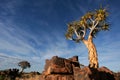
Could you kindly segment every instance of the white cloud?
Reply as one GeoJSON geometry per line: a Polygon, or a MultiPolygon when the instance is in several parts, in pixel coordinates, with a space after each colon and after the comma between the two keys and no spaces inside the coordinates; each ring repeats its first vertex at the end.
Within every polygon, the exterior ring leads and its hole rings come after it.
{"type": "MultiPolygon", "coordinates": [[[[28,43],[27,45],[26,40],[24,36],[22,35],[25,33],[22,34],[23,31],[21,32],[17,29],[13,27],[9,27],[11,26],[10,25],[6,26],[8,25],[4,25],[8,23],[1,23],[0,26],[1,26],[0,29],[0,33],[1,37],[0,40],[1,44],[0,42],[0,48],[6,50],[10,51],[8,50],[10,50],[17,53],[19,52],[24,53],[30,53],[32,51],[36,53],[37,52],[33,49],[35,48],[32,48],[28,43]],[[13,30],[10,29],[12,28],[13,30]]],[[[14,26],[13,24],[12,26],[14,26]]]]}
{"type": "MultiPolygon", "coordinates": [[[[9,51],[11,52],[9,53],[2,53],[3,56],[4,54],[4,58],[2,55],[1,58],[1,59],[5,59],[3,61],[0,65],[5,66],[7,66],[6,65],[10,67],[14,65],[11,64],[13,64],[17,66],[17,61],[13,63],[14,59],[17,60],[16,58],[24,60],[26,60],[30,61],[33,66],[31,69],[35,70],[39,70],[37,69],[40,65],[41,70],[39,71],[42,71],[45,63],[45,59],[49,59],[53,56],[57,55],[58,56],[68,58],[78,54],[80,63],[85,64],[83,65],[88,65],[88,53],[87,49],[85,45],[81,43],[73,43],[75,42],[65,40],[65,37],[61,36],[58,32],[46,33],[42,34],[39,38],[39,35],[31,34],[33,33],[26,31],[28,30],[24,30],[21,28],[18,27],[20,26],[13,24],[15,23],[9,22],[10,23],[1,22],[0,25],[0,50],[9,51]],[[31,45],[30,41],[33,40],[36,44],[35,46],[31,45]],[[36,46],[42,47],[37,49],[36,46]],[[7,57],[5,58],[5,55],[7,57]],[[12,56],[9,56],[10,55],[12,56]],[[5,63],[7,64],[4,64],[5,63]]],[[[99,60],[100,62],[100,66],[107,66],[111,68],[109,69],[116,70],[116,71],[120,68],[116,69],[112,69],[114,68],[113,65],[117,65],[116,67],[120,66],[116,64],[119,64],[118,59],[119,61],[118,55],[119,57],[119,52],[120,52],[118,48],[120,47],[120,41],[116,40],[115,42],[114,39],[109,40],[111,36],[106,36],[101,38],[103,42],[101,44],[97,44],[100,42],[98,41],[95,42],[97,46],[99,60]],[[111,65],[110,62],[110,61],[112,61],[111,65]]],[[[1,67],[0,67],[1,69],[3,68],[1,67]]],[[[100,35],[99,37],[101,37],[100,35]]]]}
{"type": "MultiPolygon", "coordinates": [[[[8,17],[4,17],[8,21],[4,22],[4,20],[0,19],[0,60],[2,60],[2,62],[0,64],[1,65],[0,69],[1,69],[7,65],[7,69],[9,67],[17,66],[17,62],[18,62],[21,60],[26,60],[30,61],[33,66],[31,69],[32,70],[36,70],[43,69],[45,63],[45,59],[49,59],[53,56],[57,55],[58,56],[68,58],[78,54],[80,63],[85,64],[83,65],[88,65],[88,53],[87,49],[84,44],[77,44],[71,41],[69,41],[65,40],[65,37],[58,32],[57,31],[53,32],[45,32],[40,30],[40,34],[33,34],[30,30],[29,32],[29,27],[26,29],[21,28],[21,27],[13,22],[11,18],[9,19],[6,18],[8,17]]],[[[120,45],[120,41],[113,38],[113,36],[104,36],[106,37],[99,36],[102,38],[98,38],[103,41],[102,42],[98,40],[98,41],[94,42],[97,43],[96,45],[98,52],[100,64],[100,66],[106,66],[110,67],[110,69],[114,70],[118,70],[119,63],[119,59],[120,53],[119,55],[120,50],[119,49],[120,45]],[[117,66],[117,69],[114,68],[116,68],[117,66]],[[114,66],[115,64],[115,67],[114,66]]],[[[6,11],[6,15],[9,10],[12,14],[15,14],[14,9],[15,11],[15,7],[14,2],[13,3],[9,3],[9,5],[5,7],[6,11]]],[[[79,7],[81,11],[83,13],[85,13],[85,11],[84,7],[77,5],[78,9],[79,7]]],[[[49,26],[49,25],[47,22],[41,21],[41,23],[39,24],[49,26]]],[[[71,9],[77,11],[75,7],[70,3],[68,3],[72,6],[69,7],[73,8],[71,9]]],[[[119,37],[119,33],[118,32],[117,37],[119,37]]],[[[0,17],[2,17],[1,15],[0,17]]],[[[24,24],[23,26],[25,26],[24,24]]]]}
{"type": "MultiPolygon", "coordinates": [[[[100,40],[102,37],[101,43],[100,45],[98,41],[96,45],[97,45],[97,48],[98,54],[100,66],[106,66],[111,69],[111,70],[116,71],[120,70],[120,68],[117,67],[120,67],[120,65],[118,64],[120,64],[119,60],[120,60],[119,58],[120,54],[119,55],[120,50],[120,48],[119,50],[120,44],[119,37],[116,35],[115,37],[117,38],[115,38],[112,36],[116,34],[110,35],[106,34],[106,35],[103,36],[105,37],[99,36],[101,37],[100,40]]],[[[111,32],[112,34],[112,31],[111,32]]]]}

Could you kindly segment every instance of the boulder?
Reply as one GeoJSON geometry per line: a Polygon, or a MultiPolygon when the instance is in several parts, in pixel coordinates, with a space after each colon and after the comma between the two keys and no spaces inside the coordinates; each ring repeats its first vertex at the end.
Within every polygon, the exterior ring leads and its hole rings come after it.
{"type": "Polygon", "coordinates": [[[43,73],[46,74],[73,74],[73,68],[75,67],[79,67],[80,69],[79,63],[77,58],[79,58],[74,56],[73,58],[67,59],[56,56],[53,56],[52,59],[48,60],[49,59],[46,60],[45,69],[43,73]]]}
{"type": "Polygon", "coordinates": [[[91,68],[90,68],[86,66],[87,67],[81,68],[83,69],[78,69],[74,70],[74,79],[77,80],[115,80],[113,72],[108,69],[109,68],[103,67],[97,69],[91,68]]]}
{"type": "Polygon", "coordinates": [[[78,56],[74,56],[71,58],[67,59],[56,56],[53,56],[52,59],[48,60],[46,60],[45,70],[44,71],[40,77],[40,80],[115,80],[115,78],[113,72],[106,67],[96,68],[98,69],[92,68],[87,67],[89,66],[85,66],[82,68],[80,68],[80,64],[78,60],[78,56]]]}

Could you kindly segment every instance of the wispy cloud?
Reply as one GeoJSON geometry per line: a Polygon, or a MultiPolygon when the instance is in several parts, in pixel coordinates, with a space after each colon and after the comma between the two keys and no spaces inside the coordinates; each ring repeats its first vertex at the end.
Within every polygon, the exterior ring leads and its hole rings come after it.
{"type": "Polygon", "coordinates": [[[116,34],[111,31],[108,32],[103,33],[105,32],[102,33],[105,35],[98,36],[99,38],[95,41],[99,41],[94,43],[96,43],[97,51],[98,51],[99,63],[100,61],[100,66],[106,66],[112,70],[115,71],[119,71],[120,69],[120,68],[117,67],[120,67],[119,63],[120,65],[119,59],[120,53],[119,55],[120,49],[119,50],[120,44],[120,40],[119,35],[118,37],[116,34]],[[113,35],[116,35],[116,36],[115,37],[117,38],[113,38],[113,35]],[[112,33],[112,35],[109,33],[110,32],[112,33]],[[100,43],[102,44],[99,44],[100,43]]]}
{"type": "MultiPolygon", "coordinates": [[[[88,52],[84,44],[81,44],[75,43],[71,41],[67,41],[63,35],[62,37],[59,33],[55,32],[47,34],[47,33],[42,34],[40,38],[39,35],[35,35],[30,32],[27,31],[20,28],[18,27],[20,26],[13,24],[15,23],[7,23],[1,22],[0,25],[0,43],[0,51],[1,51],[5,52],[1,54],[1,59],[5,58],[4,59],[4,61],[0,64],[3,66],[7,65],[6,64],[13,64],[14,60],[17,60],[14,65],[17,65],[17,62],[21,60],[18,59],[25,60],[27,60],[31,62],[32,65],[35,65],[30,69],[34,69],[34,70],[38,68],[38,66],[42,65],[41,69],[42,71],[44,66],[43,64],[46,64],[42,61],[45,61],[45,59],[50,59],[51,57],[56,55],[59,56],[67,58],[71,57],[75,55],[78,55],[79,57],[80,63],[85,64],[83,65],[88,65],[88,52]],[[7,63],[5,64],[3,63],[7,63]],[[12,56],[9,56],[10,55],[12,56]]],[[[118,60],[119,60],[118,55],[119,57],[119,49],[118,49],[120,46],[120,41],[116,40],[117,41],[114,41],[114,37],[111,41],[110,38],[112,36],[104,36],[106,37],[102,37],[102,40],[101,44],[96,44],[96,45],[98,52],[100,64],[100,66],[107,66],[111,68],[112,69],[114,65],[109,64],[111,63],[112,60],[112,64],[118,65],[116,67],[120,66],[115,63],[119,63],[118,60]]],[[[119,68],[118,69],[112,70],[116,71],[120,69],[119,68]]],[[[102,36],[99,36],[97,37],[101,37],[102,36]]],[[[96,43],[98,43],[97,41],[96,43]]],[[[9,66],[10,68],[10,65],[9,66]]],[[[1,68],[2,70],[2,67],[1,68]]]]}
{"type": "Polygon", "coordinates": [[[21,51],[22,54],[22,52],[25,53],[29,53],[28,49],[25,48],[29,48],[29,50],[33,50],[31,51],[35,52],[34,49],[27,44],[26,43],[26,39],[23,37],[26,37],[22,35],[25,34],[24,31],[20,31],[14,27],[15,26],[10,24],[11,25],[7,24],[9,25],[5,25],[8,23],[2,23],[0,24],[1,28],[0,26],[1,29],[0,30],[1,40],[0,38],[1,44],[0,42],[1,48],[2,49],[10,50],[14,52],[21,51]],[[11,27],[12,25],[13,27],[11,27]]]}
{"type": "Polygon", "coordinates": [[[14,63],[14,59],[17,60],[16,64],[18,61],[18,59],[24,60],[28,60],[29,61],[34,65],[39,66],[36,64],[41,63],[42,65],[44,60],[45,62],[45,59],[48,59],[55,55],[63,57],[71,57],[73,55],[77,55],[77,54],[81,52],[83,53],[85,50],[83,49],[79,49],[82,47],[78,47],[79,45],[74,48],[69,48],[69,44],[68,43],[63,36],[59,35],[59,33],[56,33],[42,34],[40,38],[39,35],[33,35],[32,33],[28,32],[27,31],[20,28],[18,27],[20,26],[13,24],[15,23],[7,23],[1,22],[0,25],[0,42],[0,51],[2,51],[1,58],[3,57],[4,58],[8,60],[4,60],[1,64],[5,65],[8,64],[12,64],[12,60],[14,63]],[[32,43],[33,44],[36,43],[33,47],[32,43]],[[78,51],[80,50],[80,52],[78,51]],[[12,56],[9,56],[10,55],[12,56]]]}
{"type": "MultiPolygon", "coordinates": [[[[3,5],[0,5],[3,9],[1,9],[2,11],[2,13],[0,13],[0,60],[2,60],[2,62],[0,64],[0,69],[6,68],[10,68],[15,66],[16,67],[18,62],[22,60],[28,60],[31,64],[32,65],[31,70],[37,70],[42,69],[39,71],[42,71],[44,67],[45,61],[45,59],[49,59],[53,56],[57,55],[58,56],[68,58],[78,54],[80,63],[85,64],[83,65],[88,65],[88,53],[87,49],[84,44],[80,43],[75,43],[71,41],[65,39],[64,33],[61,32],[65,32],[64,31],[57,29],[51,29],[53,28],[47,21],[43,20],[36,21],[41,25],[36,29],[37,33],[33,32],[33,27],[31,28],[29,24],[22,24],[20,25],[18,24],[13,20],[16,13],[16,7],[18,3],[15,2],[15,0],[11,1],[13,2],[8,2],[4,8],[3,5]],[[46,30],[39,27],[42,27],[51,28],[46,30]],[[9,13],[12,17],[10,17],[8,15],[9,13]],[[25,26],[27,28],[25,28],[21,26],[25,26]]],[[[120,49],[119,51],[120,44],[119,46],[120,42],[119,33],[115,34],[114,34],[114,31],[111,31],[110,35],[106,34],[104,38],[103,36],[98,36],[96,42],[95,42],[98,52],[100,64],[100,66],[107,66],[111,69],[116,71],[119,70],[120,70],[118,67],[120,66],[119,63],[119,59],[120,53],[119,55],[120,49]],[[117,35],[115,36],[118,38],[113,38],[113,35],[117,35]],[[114,64],[117,67],[117,68],[114,68],[114,64]],[[101,41],[102,39],[102,43],[101,41]]],[[[65,4],[63,1],[63,6],[65,6],[67,2],[69,4],[68,8],[72,10],[70,11],[74,11],[79,13],[80,12],[83,14],[87,11],[87,8],[83,6],[81,6],[78,2],[76,6],[69,1],[68,0],[65,4]]],[[[45,11],[47,15],[50,13],[52,13],[53,6],[50,5],[54,3],[49,3],[49,6],[51,6],[50,10],[47,12],[45,11]]],[[[115,15],[118,16],[119,16],[119,14],[115,15]]],[[[59,26],[59,25],[55,25],[55,26],[59,26]]],[[[75,16],[77,14],[76,12],[75,16]]],[[[63,25],[61,25],[61,26],[65,26],[63,25]]]]}
{"type": "Polygon", "coordinates": [[[2,19],[7,20],[5,19],[6,17],[10,19],[11,18],[15,15],[16,15],[16,11],[19,5],[20,3],[21,5],[21,1],[17,1],[13,0],[9,1],[10,0],[4,0],[6,1],[2,1],[0,4],[0,13],[1,11],[0,15],[0,19],[2,19]]]}

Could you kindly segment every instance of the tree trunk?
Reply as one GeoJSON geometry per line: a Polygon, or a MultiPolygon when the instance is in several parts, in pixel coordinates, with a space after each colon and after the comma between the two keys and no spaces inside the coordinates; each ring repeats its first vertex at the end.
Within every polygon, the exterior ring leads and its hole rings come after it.
{"type": "Polygon", "coordinates": [[[23,73],[24,68],[21,68],[20,74],[21,73],[23,73]]]}
{"type": "Polygon", "coordinates": [[[88,48],[88,52],[89,58],[88,56],[89,62],[89,67],[92,68],[98,68],[99,67],[98,58],[97,51],[92,39],[94,38],[90,35],[89,34],[88,40],[83,40],[83,42],[86,46],[88,48]]]}

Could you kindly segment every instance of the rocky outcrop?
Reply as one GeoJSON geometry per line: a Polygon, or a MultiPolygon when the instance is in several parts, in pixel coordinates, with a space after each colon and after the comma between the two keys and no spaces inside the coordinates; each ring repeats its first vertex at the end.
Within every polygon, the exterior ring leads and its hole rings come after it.
{"type": "Polygon", "coordinates": [[[114,73],[115,79],[116,80],[120,80],[120,72],[116,72],[118,73],[114,73]]]}
{"type": "Polygon", "coordinates": [[[42,74],[39,78],[41,80],[115,80],[113,72],[108,69],[109,68],[104,67],[98,68],[97,69],[86,67],[88,66],[81,68],[80,67],[80,63],[79,65],[78,57],[76,56],[73,57],[68,59],[57,57],[59,56],[53,56],[55,57],[51,57],[53,58],[49,60],[46,60],[46,63],[45,68],[42,74]]]}
{"type": "Polygon", "coordinates": [[[110,70],[106,67],[101,67],[96,69],[94,68],[90,68],[87,66],[82,65],[82,68],[80,68],[80,64],[81,65],[78,60],[78,56],[74,56],[71,58],[67,59],[56,56],[53,56],[52,59],[46,60],[46,64],[45,65],[44,70],[41,75],[37,72],[25,73],[19,74],[19,70],[17,69],[12,69],[1,71],[0,72],[0,80],[120,80],[120,71],[119,73],[115,73],[110,70]]]}
{"type": "Polygon", "coordinates": [[[83,68],[79,70],[76,70],[74,75],[74,79],[77,80],[115,80],[113,72],[108,69],[109,68],[103,67],[97,69],[86,67],[83,68]]]}
{"type": "Polygon", "coordinates": [[[45,75],[50,74],[73,74],[73,68],[76,67],[80,68],[78,60],[78,58],[79,57],[75,56],[69,59],[61,58],[57,56],[53,56],[55,57],[51,57],[53,58],[49,60],[46,60],[45,71],[43,72],[45,75]]]}

